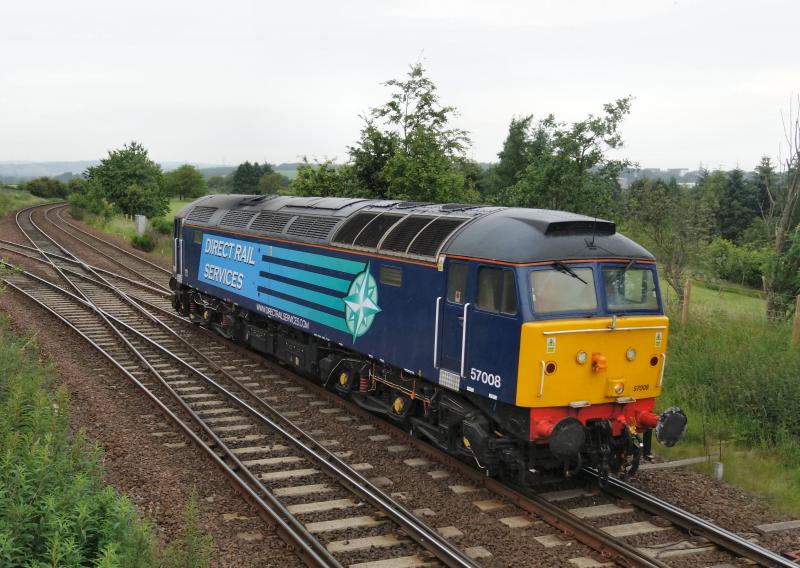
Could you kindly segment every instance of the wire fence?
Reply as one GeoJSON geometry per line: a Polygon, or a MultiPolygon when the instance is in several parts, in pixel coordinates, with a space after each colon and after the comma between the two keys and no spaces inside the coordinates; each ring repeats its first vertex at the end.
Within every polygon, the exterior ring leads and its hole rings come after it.
{"type": "Polygon", "coordinates": [[[791,331],[791,345],[795,348],[800,342],[800,295],[773,292],[769,293],[745,288],[740,289],[727,283],[696,279],[688,279],[681,298],[670,286],[664,286],[663,297],[666,312],[673,318],[684,324],[695,318],[713,317],[723,315],[731,319],[733,323],[758,323],[779,329],[784,328],[787,332],[791,331]]]}

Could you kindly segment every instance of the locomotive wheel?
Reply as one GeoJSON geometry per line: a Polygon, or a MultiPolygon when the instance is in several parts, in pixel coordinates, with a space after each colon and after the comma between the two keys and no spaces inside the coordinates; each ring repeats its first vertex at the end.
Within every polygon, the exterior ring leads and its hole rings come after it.
{"type": "Polygon", "coordinates": [[[345,395],[352,391],[355,386],[357,378],[356,374],[352,372],[342,370],[335,378],[333,382],[334,389],[341,394],[345,395]]]}

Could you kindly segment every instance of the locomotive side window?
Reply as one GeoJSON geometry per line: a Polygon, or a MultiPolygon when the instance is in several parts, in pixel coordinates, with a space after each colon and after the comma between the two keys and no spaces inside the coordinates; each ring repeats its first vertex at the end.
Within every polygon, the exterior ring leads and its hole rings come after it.
{"type": "Polygon", "coordinates": [[[464,304],[465,300],[468,269],[467,265],[462,263],[451,263],[448,269],[447,278],[447,297],[448,301],[459,304],[464,304]]]}
{"type": "Polygon", "coordinates": [[[397,287],[402,287],[402,269],[398,267],[384,266],[380,267],[379,277],[380,283],[397,287]]]}
{"type": "Polygon", "coordinates": [[[653,271],[648,268],[607,267],[603,269],[603,281],[607,306],[608,310],[614,311],[621,310],[658,310],[658,300],[653,271]]]}
{"type": "Polygon", "coordinates": [[[513,272],[496,268],[482,267],[478,271],[478,292],[477,305],[479,309],[491,312],[513,315],[517,310],[516,287],[513,272]]]}
{"type": "Polygon", "coordinates": [[[597,301],[592,268],[570,268],[569,271],[563,270],[533,270],[530,275],[531,295],[535,311],[540,313],[578,311],[593,311],[597,309],[597,301]]]}
{"type": "Polygon", "coordinates": [[[201,244],[202,242],[202,233],[203,232],[195,230],[197,231],[194,231],[193,240],[195,244],[201,244]]]}

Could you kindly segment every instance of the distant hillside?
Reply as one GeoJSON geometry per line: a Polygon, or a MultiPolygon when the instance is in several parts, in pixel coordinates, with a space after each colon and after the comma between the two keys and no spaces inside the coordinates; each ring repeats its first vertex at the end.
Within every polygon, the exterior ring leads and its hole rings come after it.
{"type": "Polygon", "coordinates": [[[46,162],[22,162],[0,161],[0,182],[5,183],[20,183],[33,178],[47,176],[47,177],[66,176],[59,178],[68,180],[79,175],[88,167],[98,164],[98,160],[90,161],[68,161],[46,162]]]}
{"type": "MultiPolygon", "coordinates": [[[[42,162],[0,161],[0,183],[13,184],[23,183],[28,180],[40,177],[55,177],[63,181],[68,181],[75,177],[80,177],[87,168],[99,164],[100,160],[89,160],[85,161],[64,161],[42,162]]],[[[203,163],[191,163],[209,177],[215,175],[226,175],[236,169],[234,167],[203,163]]],[[[174,170],[186,162],[168,161],[170,162],[159,162],[164,172],[174,170]]]]}
{"type": "Polygon", "coordinates": [[[225,176],[230,174],[235,171],[236,167],[230,166],[215,166],[217,167],[199,168],[199,170],[203,175],[204,177],[208,178],[216,176],[225,176]]]}
{"type": "Polygon", "coordinates": [[[301,163],[282,163],[274,167],[275,172],[283,175],[287,177],[291,180],[295,178],[297,174],[297,168],[301,163]]]}

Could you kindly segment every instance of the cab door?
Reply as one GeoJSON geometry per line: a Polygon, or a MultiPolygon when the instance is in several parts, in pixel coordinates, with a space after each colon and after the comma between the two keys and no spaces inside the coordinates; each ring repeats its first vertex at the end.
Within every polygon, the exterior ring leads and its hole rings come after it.
{"type": "Polygon", "coordinates": [[[469,298],[472,304],[468,312],[466,362],[462,387],[471,392],[493,399],[514,404],[516,397],[516,383],[522,318],[517,290],[517,271],[508,267],[486,264],[473,266],[476,273],[474,290],[469,298]]]}
{"type": "Polygon", "coordinates": [[[446,276],[446,296],[439,300],[439,327],[438,334],[441,344],[439,350],[438,367],[462,377],[463,360],[461,355],[467,356],[465,325],[469,325],[469,310],[472,305],[468,301],[469,266],[466,262],[448,259],[445,266],[446,276]]]}
{"type": "Polygon", "coordinates": [[[172,266],[174,276],[180,284],[183,280],[183,250],[182,225],[182,219],[178,218],[174,219],[173,240],[173,262],[172,266]]]}

